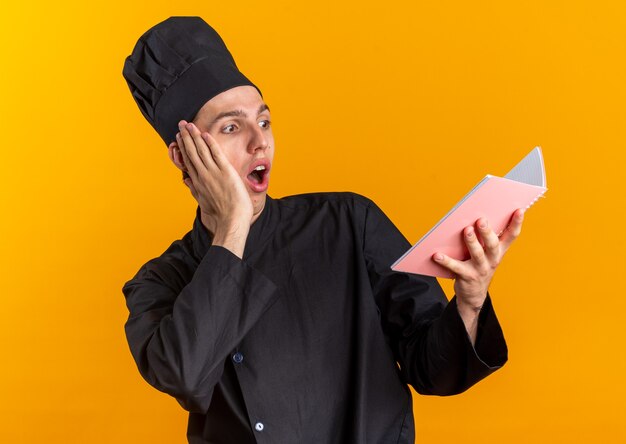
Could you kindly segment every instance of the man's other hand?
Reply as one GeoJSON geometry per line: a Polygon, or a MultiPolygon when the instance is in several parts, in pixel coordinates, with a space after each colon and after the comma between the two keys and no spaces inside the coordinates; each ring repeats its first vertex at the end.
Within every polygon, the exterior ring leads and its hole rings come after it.
{"type": "Polygon", "coordinates": [[[487,291],[494,274],[504,255],[513,242],[520,235],[523,219],[523,210],[519,209],[514,212],[506,229],[499,236],[490,228],[488,220],[481,218],[476,221],[475,225],[467,226],[463,231],[463,237],[470,255],[469,259],[465,261],[460,261],[438,252],[432,257],[436,262],[450,270],[455,274],[454,288],[457,299],[457,306],[460,314],[464,321],[473,343],[475,338],[477,317],[487,295],[487,291]]]}

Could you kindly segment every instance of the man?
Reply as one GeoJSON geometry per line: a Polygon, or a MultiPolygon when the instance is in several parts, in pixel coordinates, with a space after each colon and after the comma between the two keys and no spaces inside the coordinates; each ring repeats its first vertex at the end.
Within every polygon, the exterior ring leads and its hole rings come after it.
{"type": "Polygon", "coordinates": [[[130,314],[125,327],[131,351],[143,377],[153,386],[173,396],[190,412],[187,435],[190,443],[414,443],[414,426],[409,383],[422,394],[452,395],[463,391],[507,362],[507,348],[487,291],[497,263],[521,230],[522,214],[518,209],[505,233],[499,239],[483,219],[463,231],[472,259],[462,262],[437,254],[433,258],[456,273],[455,296],[449,304],[435,278],[390,271],[390,265],[411,246],[373,201],[353,193],[320,193],[272,199],[267,193],[275,147],[269,109],[257,87],[240,73],[219,35],[199,17],[172,17],[145,32],[126,61],[123,73],[142,112],[166,142],[171,161],[184,173],[184,180],[198,204],[193,229],[170,246],[160,257],[148,261],[123,288],[130,314]]]}

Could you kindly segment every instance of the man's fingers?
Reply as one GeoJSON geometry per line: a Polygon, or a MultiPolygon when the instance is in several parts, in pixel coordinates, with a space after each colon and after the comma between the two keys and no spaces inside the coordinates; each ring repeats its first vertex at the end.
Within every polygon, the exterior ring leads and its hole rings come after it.
{"type": "Polygon", "coordinates": [[[500,251],[500,240],[496,234],[491,228],[486,218],[482,217],[483,218],[478,219],[476,224],[478,232],[484,248],[484,252],[488,259],[492,261],[499,259],[500,251]]]}
{"type": "Polygon", "coordinates": [[[197,180],[197,172],[195,167],[193,163],[190,159],[188,154],[187,149],[181,136],[180,133],[177,133],[176,136],[177,143],[185,165],[186,169],[192,180],[197,180]]]}
{"type": "Polygon", "coordinates": [[[183,120],[184,121],[179,122],[180,137],[184,144],[184,149],[194,168],[197,176],[204,170],[207,168],[204,162],[200,157],[194,140],[190,133],[187,129],[187,122],[183,120]]]}
{"type": "Polygon", "coordinates": [[[210,152],[215,163],[220,170],[225,170],[223,169],[231,165],[225,156],[216,140],[207,132],[203,132],[202,137],[205,143],[209,146],[210,152]]]}
{"type": "Polygon", "coordinates": [[[456,275],[462,275],[467,272],[467,265],[460,261],[453,259],[446,255],[441,253],[435,253],[433,256],[433,260],[437,263],[450,270],[456,275]]]}
{"type": "Polygon", "coordinates": [[[201,159],[206,168],[210,171],[214,171],[217,169],[217,165],[213,155],[211,151],[211,146],[207,146],[206,140],[202,135],[199,129],[192,123],[187,123],[186,128],[190,134],[194,142],[196,150],[200,159],[201,159]]]}
{"type": "Polygon", "coordinates": [[[509,223],[509,224],[500,237],[500,241],[505,252],[509,248],[513,241],[518,237],[521,232],[522,225],[524,216],[524,209],[517,209],[513,214],[509,223]]]}
{"type": "Polygon", "coordinates": [[[467,226],[463,232],[464,240],[470,255],[472,259],[476,264],[477,266],[481,267],[486,264],[485,252],[482,246],[478,240],[476,233],[473,226],[467,226]]]}

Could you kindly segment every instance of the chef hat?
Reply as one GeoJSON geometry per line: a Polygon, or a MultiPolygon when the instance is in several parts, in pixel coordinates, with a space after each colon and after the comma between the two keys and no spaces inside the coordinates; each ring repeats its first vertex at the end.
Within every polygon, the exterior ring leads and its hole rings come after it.
{"type": "Polygon", "coordinates": [[[151,28],[140,37],[131,54],[125,59],[123,73],[131,92],[143,115],[158,133],[167,145],[174,141],[180,120],[192,121],[202,106],[209,100],[220,93],[237,86],[248,85],[253,86],[261,93],[258,87],[239,71],[232,56],[217,32],[200,17],[170,17],[151,28]]]}

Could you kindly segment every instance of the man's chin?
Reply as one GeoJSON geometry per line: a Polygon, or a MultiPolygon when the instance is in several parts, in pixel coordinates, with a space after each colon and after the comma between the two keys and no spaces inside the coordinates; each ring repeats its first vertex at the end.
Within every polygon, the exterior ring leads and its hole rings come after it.
{"type": "Polygon", "coordinates": [[[251,192],[250,195],[251,200],[253,207],[253,211],[255,215],[261,212],[263,209],[265,205],[266,197],[267,193],[268,192],[265,191],[261,192],[251,192]]]}

